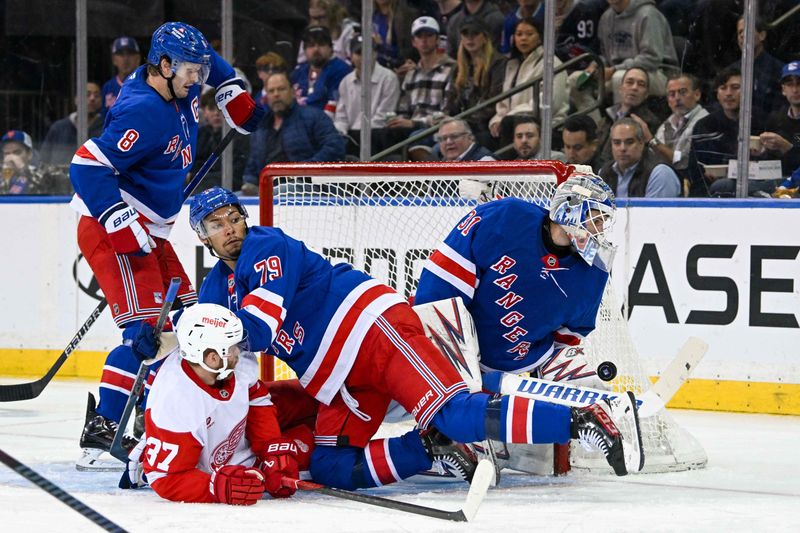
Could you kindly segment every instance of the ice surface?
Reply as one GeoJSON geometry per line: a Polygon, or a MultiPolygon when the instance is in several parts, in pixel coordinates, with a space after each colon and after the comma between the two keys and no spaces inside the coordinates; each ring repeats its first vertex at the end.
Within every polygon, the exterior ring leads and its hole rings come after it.
{"type": "MultiPolygon", "coordinates": [[[[406,532],[483,531],[495,533],[569,531],[715,531],[800,531],[800,456],[797,451],[800,440],[800,417],[677,411],[672,412],[679,423],[698,438],[709,454],[707,469],[680,473],[640,475],[617,478],[612,475],[573,474],[560,478],[546,478],[505,472],[499,487],[492,489],[471,524],[450,523],[308,493],[299,493],[290,500],[275,501],[267,499],[252,507],[169,503],[160,499],[150,490],[128,491],[117,489],[118,473],[76,472],[73,461],[79,456],[78,439],[83,422],[87,389],[95,391],[95,383],[55,381],[36,400],[0,404],[0,447],[108,518],[130,531],[297,532],[406,532]]],[[[0,463],[0,532],[99,531],[92,523],[0,463]]],[[[406,482],[375,490],[370,493],[445,509],[457,509],[467,494],[466,485],[448,483],[420,484],[406,482]]]]}

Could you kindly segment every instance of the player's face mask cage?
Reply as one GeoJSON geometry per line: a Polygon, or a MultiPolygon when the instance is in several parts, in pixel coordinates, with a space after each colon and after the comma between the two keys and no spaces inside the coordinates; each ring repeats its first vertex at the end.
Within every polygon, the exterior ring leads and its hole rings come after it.
{"type": "Polygon", "coordinates": [[[215,304],[195,304],[187,309],[182,315],[178,324],[177,333],[181,356],[189,362],[197,364],[209,372],[217,373],[217,379],[222,380],[229,376],[233,371],[229,366],[229,358],[238,356],[240,352],[240,344],[244,337],[244,329],[241,321],[236,315],[226,308],[215,304]],[[210,349],[218,353],[224,363],[220,369],[214,369],[207,366],[204,360],[206,354],[210,349]]]}
{"type": "Polygon", "coordinates": [[[590,175],[578,175],[569,178],[559,186],[552,198],[550,208],[550,218],[565,229],[576,252],[589,264],[608,272],[612,265],[616,247],[607,239],[615,220],[616,203],[613,192],[599,177],[590,175]]]}

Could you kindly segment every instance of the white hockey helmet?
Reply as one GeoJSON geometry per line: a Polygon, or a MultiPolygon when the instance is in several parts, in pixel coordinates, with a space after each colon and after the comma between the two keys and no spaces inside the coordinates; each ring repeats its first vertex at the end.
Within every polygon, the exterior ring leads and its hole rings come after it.
{"type": "Polygon", "coordinates": [[[616,203],[613,191],[601,178],[581,168],[575,172],[556,188],[551,200],[549,213],[550,219],[557,223],[566,231],[575,250],[587,264],[596,266],[607,272],[611,267],[616,248],[607,238],[614,223],[616,211],[616,203]]]}
{"type": "Polygon", "coordinates": [[[200,303],[189,307],[182,314],[177,326],[177,338],[179,343],[181,356],[189,362],[198,364],[207,371],[218,373],[218,380],[225,379],[234,369],[228,367],[228,358],[239,353],[239,343],[243,340],[244,330],[241,320],[230,310],[220,305],[207,303],[200,303]],[[208,350],[215,350],[223,360],[223,366],[219,369],[212,369],[205,364],[204,357],[208,350]]]}

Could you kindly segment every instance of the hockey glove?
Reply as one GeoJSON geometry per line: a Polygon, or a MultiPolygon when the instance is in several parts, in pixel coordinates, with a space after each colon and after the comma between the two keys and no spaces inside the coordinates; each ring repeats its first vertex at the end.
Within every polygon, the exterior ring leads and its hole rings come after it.
{"type": "Polygon", "coordinates": [[[261,469],[264,475],[266,491],[274,498],[287,498],[293,495],[296,491],[295,487],[282,486],[281,481],[284,476],[294,479],[298,479],[299,471],[297,457],[298,450],[295,442],[288,439],[277,439],[268,443],[262,459],[261,469]]]}
{"type": "MultiPolygon", "coordinates": [[[[141,322],[140,326],[133,339],[131,347],[135,355],[140,362],[147,362],[158,357],[160,345],[160,340],[155,330],[156,317],[151,317],[141,322]]],[[[172,325],[168,318],[163,331],[172,331],[172,325]]]]}
{"type": "Polygon", "coordinates": [[[121,201],[107,209],[98,219],[105,228],[115,252],[119,254],[145,255],[150,253],[155,246],[155,242],[151,238],[148,231],[139,221],[139,214],[136,209],[121,201]]]}
{"type": "Polygon", "coordinates": [[[217,88],[216,101],[219,108],[222,112],[230,127],[245,135],[255,131],[265,114],[265,109],[256,103],[246,90],[244,82],[237,77],[226,81],[217,88]]]}
{"type": "Polygon", "coordinates": [[[148,485],[147,479],[143,469],[142,455],[146,446],[146,439],[142,438],[131,451],[128,456],[128,460],[126,468],[123,472],[118,486],[122,489],[135,489],[144,487],[148,485]]]}
{"type": "Polygon", "coordinates": [[[264,490],[264,475],[255,467],[250,468],[240,465],[226,465],[212,472],[210,480],[210,491],[216,502],[233,505],[253,505],[262,497],[264,490]]]}

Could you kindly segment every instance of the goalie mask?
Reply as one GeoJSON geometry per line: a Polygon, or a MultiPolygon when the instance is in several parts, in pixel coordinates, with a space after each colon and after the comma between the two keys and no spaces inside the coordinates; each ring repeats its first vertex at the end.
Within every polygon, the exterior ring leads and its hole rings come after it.
{"type": "Polygon", "coordinates": [[[615,197],[609,186],[598,175],[577,173],[572,175],[556,189],[551,200],[549,215],[550,219],[561,226],[567,233],[574,249],[587,264],[595,266],[607,272],[611,269],[616,248],[607,238],[614,223],[616,207],[615,197]]]}
{"type": "Polygon", "coordinates": [[[177,328],[177,337],[180,349],[180,355],[189,362],[197,364],[206,370],[218,374],[217,379],[222,381],[233,372],[233,368],[229,368],[228,358],[239,354],[239,343],[243,340],[244,330],[241,320],[232,312],[228,309],[219,305],[198,303],[187,308],[180,318],[177,328]],[[221,357],[223,364],[220,369],[213,369],[206,365],[204,358],[209,350],[213,350],[221,357]]]}

